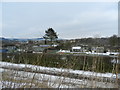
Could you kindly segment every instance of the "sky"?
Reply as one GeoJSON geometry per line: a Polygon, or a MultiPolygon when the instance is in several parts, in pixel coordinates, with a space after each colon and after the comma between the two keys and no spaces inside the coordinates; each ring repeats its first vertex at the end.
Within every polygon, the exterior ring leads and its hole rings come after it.
{"type": "Polygon", "coordinates": [[[0,5],[1,8],[0,11],[2,10],[2,20],[0,20],[0,28],[2,31],[2,37],[19,38],[39,38],[44,36],[45,32],[48,28],[53,28],[57,33],[59,38],[63,38],[67,39],[76,38],[95,37],[108,37],[113,35],[114,34],[118,34],[118,3],[116,2],[5,2],[1,4],[0,5]]]}

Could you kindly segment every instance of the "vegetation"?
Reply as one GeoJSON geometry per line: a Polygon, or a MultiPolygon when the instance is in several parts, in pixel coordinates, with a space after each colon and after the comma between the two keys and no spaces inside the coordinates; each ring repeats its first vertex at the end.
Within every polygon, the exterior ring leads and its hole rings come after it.
{"type": "MultiPolygon", "coordinates": [[[[3,61],[11,62],[13,63],[17,63],[30,64],[43,66],[48,67],[66,68],[68,68],[76,70],[82,70],[100,72],[112,72],[113,68],[113,63],[111,63],[111,60],[115,59],[114,58],[102,56],[87,56],[83,55],[79,56],[71,55],[66,55],[50,54],[37,54],[29,53],[11,54],[13,53],[9,54],[10,53],[6,54],[4,53],[2,57],[3,57],[3,61]]],[[[119,70],[118,72],[120,72],[119,70]]]]}
{"type": "MultiPolygon", "coordinates": [[[[89,56],[82,54],[78,55],[74,54],[53,54],[41,53],[43,54],[30,53],[26,53],[28,52],[22,53],[18,52],[16,53],[2,53],[2,60],[6,62],[17,63],[29,64],[48,67],[65,68],[69,69],[78,70],[88,71],[105,73],[107,72],[116,74],[116,77],[120,72],[120,66],[117,62],[117,60],[120,60],[120,56],[116,57],[102,56],[95,55],[89,56]],[[114,59],[114,63],[110,62],[114,59]]],[[[59,46],[56,48],[61,49],[66,49],[70,50],[72,46],[77,46],[82,44],[84,45],[88,45],[89,47],[89,48],[93,46],[103,46],[112,50],[118,51],[120,37],[118,37],[115,35],[112,36],[108,38],[86,38],[71,40],[59,40],[59,46]]],[[[23,87],[32,87],[33,82],[38,87],[42,87],[47,88],[49,87],[48,82],[47,85],[45,80],[45,84],[40,83],[35,81],[35,79],[37,80],[41,78],[35,77],[36,73],[34,73],[33,78],[32,76],[30,80],[29,78],[29,74],[28,76],[26,80],[25,81],[24,74],[22,80],[20,80],[18,72],[13,69],[13,72],[9,71],[4,71],[3,76],[3,80],[11,82],[10,87],[12,84],[12,82],[17,83],[26,83],[23,87]],[[27,83],[31,83],[29,84],[27,86],[27,83]]],[[[44,35],[45,43],[48,44],[54,44],[54,41],[56,41],[58,37],[55,31],[51,28],[49,28],[46,32],[45,37],[44,35]]],[[[35,44],[34,43],[33,41],[29,41],[27,45],[25,45],[23,44],[24,49],[26,47],[24,46],[32,48],[31,47],[35,44]]],[[[120,83],[120,82],[117,76],[116,81],[116,85],[119,85],[120,83]]],[[[60,76],[67,76],[66,74],[67,73],[59,73],[63,75],[60,76]]],[[[73,79],[73,75],[70,74],[69,76],[73,79]]],[[[5,43],[2,45],[7,45],[9,46],[11,44],[5,44],[5,43]]],[[[83,81],[87,79],[83,77],[83,81]]],[[[74,76],[74,77],[78,78],[78,76],[74,76]]],[[[27,71],[28,68],[24,69],[27,71]]],[[[58,83],[61,85],[62,82],[58,83]]],[[[17,47],[21,47],[22,45],[21,45],[17,47]]],[[[42,80],[44,81],[44,77],[42,80]]],[[[93,82],[93,86],[94,88],[94,84],[93,82]]],[[[84,87],[86,86],[82,86],[80,87],[84,87]]],[[[38,42],[37,44],[39,45],[38,42]]]]}
{"type": "Polygon", "coordinates": [[[58,38],[58,36],[55,31],[51,28],[50,28],[44,32],[46,33],[43,37],[45,40],[45,44],[47,44],[47,40],[50,40],[51,41],[51,45],[52,45],[54,40],[55,42],[58,38]]]}
{"type": "MultiPolygon", "coordinates": [[[[73,55],[68,55],[50,54],[44,54],[26,53],[3,53],[2,56],[3,61],[15,63],[19,63],[37,65],[48,67],[65,68],[77,70],[89,71],[96,72],[100,72],[104,73],[109,72],[118,75],[119,72],[120,74],[120,68],[119,64],[115,63],[111,63],[111,60],[115,59],[116,60],[118,59],[116,58],[101,56],[89,56],[81,55],[77,56],[73,55]]],[[[116,86],[112,86],[111,87],[115,87],[113,88],[119,87],[120,82],[118,78],[114,79],[113,81],[109,81],[109,79],[104,78],[102,79],[98,77],[94,78],[92,76],[88,78],[84,77],[80,76],[82,75],[63,73],[57,73],[61,76],[65,78],[62,79],[62,78],[57,79],[59,78],[54,79],[58,82],[48,81],[52,79],[47,79],[43,76],[37,74],[42,74],[37,72],[30,70],[32,69],[25,67],[27,68],[22,68],[23,70],[21,71],[20,72],[18,68],[13,69],[11,68],[5,68],[9,70],[7,72],[6,69],[3,73],[3,77],[2,82],[3,86],[9,88],[13,87],[16,88],[20,87],[21,88],[29,88],[33,87],[33,88],[37,87],[42,88],[54,88],[52,87],[51,87],[50,82],[54,82],[52,83],[54,84],[58,83],[58,88],[63,84],[65,84],[65,82],[64,82],[66,77],[70,77],[69,82],[67,79],[67,83],[69,87],[72,82],[74,87],[76,82],[70,81],[75,78],[81,80],[85,81],[88,80],[92,82],[90,83],[90,82],[84,85],[84,82],[83,82],[77,87],[81,88],[85,88],[87,87],[92,88],[96,88],[98,87],[95,82],[100,83],[100,82],[104,85],[112,85],[112,84],[116,86]],[[87,85],[90,84],[91,84],[91,87],[87,85]],[[18,83],[18,87],[17,85],[18,83]],[[16,71],[17,70],[19,71],[16,71]],[[22,74],[23,73],[25,74],[22,74]],[[92,83],[93,82],[95,83],[92,83]]],[[[106,86],[104,86],[102,87],[106,87],[106,86]]],[[[110,87],[110,86],[107,86],[108,87],[110,87]]]]}
{"type": "Polygon", "coordinates": [[[120,48],[120,37],[117,37],[117,35],[114,35],[110,37],[93,38],[84,38],[78,39],[64,40],[59,40],[59,48],[62,49],[69,49],[70,51],[71,47],[76,46],[88,45],[88,48],[91,49],[91,47],[95,47],[99,46],[104,47],[105,50],[110,49],[111,51],[115,51],[118,52],[118,48],[120,48]]]}

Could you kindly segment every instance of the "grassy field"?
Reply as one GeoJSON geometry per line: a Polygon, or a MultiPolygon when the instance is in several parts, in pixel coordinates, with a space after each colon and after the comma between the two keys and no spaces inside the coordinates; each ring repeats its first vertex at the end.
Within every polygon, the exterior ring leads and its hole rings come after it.
{"type": "MultiPolygon", "coordinates": [[[[77,56],[73,55],[67,55],[51,54],[43,54],[27,53],[3,53],[2,56],[2,60],[7,62],[18,63],[28,64],[37,65],[48,67],[64,68],[68,68],[76,70],[94,71],[97,72],[104,72],[102,73],[107,72],[116,73],[116,66],[120,66],[114,63],[110,63],[112,62],[110,61],[114,59],[117,60],[117,58],[110,57],[106,56],[107,57],[103,56],[90,56],[82,55],[78,56],[77,54],[77,56]]],[[[117,67],[118,74],[119,72],[120,74],[119,68],[120,70],[120,67],[117,67]]]]}

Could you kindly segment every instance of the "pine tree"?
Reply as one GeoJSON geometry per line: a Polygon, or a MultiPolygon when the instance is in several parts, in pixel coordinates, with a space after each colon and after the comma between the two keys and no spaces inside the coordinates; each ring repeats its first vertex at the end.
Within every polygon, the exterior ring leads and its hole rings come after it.
{"type": "Polygon", "coordinates": [[[52,28],[50,28],[44,32],[46,33],[43,37],[45,40],[45,44],[47,44],[47,40],[51,41],[51,45],[52,45],[54,40],[55,42],[58,38],[58,35],[56,33],[52,28]]]}

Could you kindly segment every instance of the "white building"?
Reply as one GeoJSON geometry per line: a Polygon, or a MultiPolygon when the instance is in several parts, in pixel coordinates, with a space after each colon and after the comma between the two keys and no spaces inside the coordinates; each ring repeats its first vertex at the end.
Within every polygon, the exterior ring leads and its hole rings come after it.
{"type": "Polygon", "coordinates": [[[75,46],[77,47],[72,47],[72,52],[81,52],[81,47],[79,46],[75,46]]]}

